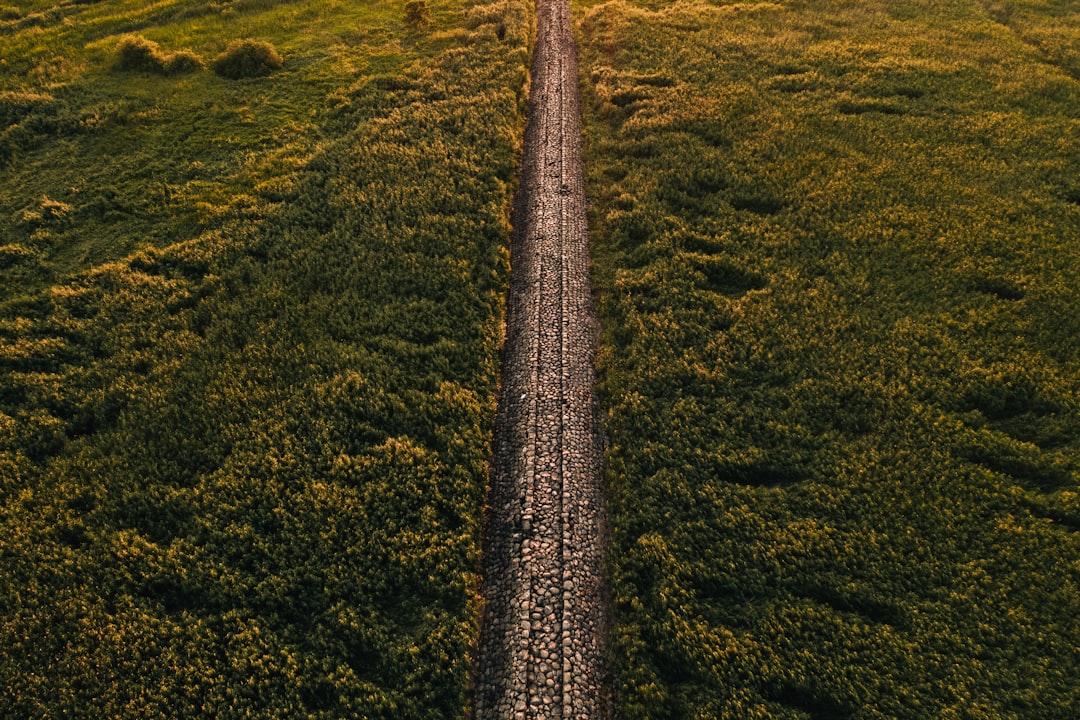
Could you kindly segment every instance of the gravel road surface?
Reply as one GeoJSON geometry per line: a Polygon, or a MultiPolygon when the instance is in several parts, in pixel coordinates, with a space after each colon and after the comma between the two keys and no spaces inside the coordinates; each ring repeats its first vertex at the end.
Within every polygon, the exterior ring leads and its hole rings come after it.
{"type": "Polygon", "coordinates": [[[540,0],[521,182],[517,200],[506,339],[485,542],[483,589],[487,602],[474,674],[474,718],[609,718],[611,705],[606,662],[606,607],[603,597],[603,554],[606,543],[601,438],[594,385],[597,322],[591,291],[581,156],[581,131],[576,54],[567,0],[540,0]]]}

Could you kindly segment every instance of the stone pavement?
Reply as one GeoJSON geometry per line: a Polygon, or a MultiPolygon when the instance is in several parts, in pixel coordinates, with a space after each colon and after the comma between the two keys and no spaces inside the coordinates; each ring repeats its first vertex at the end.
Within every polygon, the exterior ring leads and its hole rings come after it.
{"type": "Polygon", "coordinates": [[[484,594],[487,601],[474,673],[474,719],[606,718],[611,716],[610,684],[606,666],[607,611],[603,590],[604,549],[607,541],[599,416],[594,390],[597,323],[591,292],[581,155],[581,129],[576,55],[568,0],[539,0],[537,45],[534,54],[521,183],[517,200],[506,338],[484,549],[484,594]]]}

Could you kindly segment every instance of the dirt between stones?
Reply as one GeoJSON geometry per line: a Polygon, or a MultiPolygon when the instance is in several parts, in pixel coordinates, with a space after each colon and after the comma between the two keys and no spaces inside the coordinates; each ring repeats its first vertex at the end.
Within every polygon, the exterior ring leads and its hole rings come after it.
{"type": "Polygon", "coordinates": [[[581,129],[576,55],[568,0],[540,0],[521,182],[517,198],[502,383],[497,416],[483,567],[486,604],[473,676],[473,718],[603,719],[611,717],[610,679],[606,665],[608,620],[602,579],[607,538],[600,424],[595,394],[594,360],[598,325],[591,290],[581,154],[581,129]]]}

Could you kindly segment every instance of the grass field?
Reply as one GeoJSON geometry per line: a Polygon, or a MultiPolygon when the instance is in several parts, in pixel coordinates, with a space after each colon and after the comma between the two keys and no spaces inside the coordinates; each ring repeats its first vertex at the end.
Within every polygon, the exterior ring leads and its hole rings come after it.
{"type": "Polygon", "coordinates": [[[507,270],[508,217],[523,116],[531,16],[525,3],[395,2],[165,0],[158,2],[23,2],[0,9],[0,635],[0,716],[21,718],[288,717],[442,718],[460,716],[465,708],[468,652],[477,632],[476,568],[507,270]],[[247,38],[273,46],[243,57],[230,45],[247,38]]]}
{"type": "Polygon", "coordinates": [[[844,1],[630,3],[578,3],[595,271],[604,328],[601,373],[610,442],[608,457],[614,531],[612,565],[620,707],[626,718],[1071,718],[1080,704],[1080,335],[1080,18],[1070,2],[844,1]]]}
{"type": "MultiPolygon", "coordinates": [[[[524,107],[533,8],[524,2],[278,0],[40,1],[0,5],[0,717],[295,717],[439,718],[462,716],[476,620],[475,575],[506,281],[508,221],[524,107]],[[236,42],[268,43],[262,63],[239,56],[236,42]]],[[[601,364],[614,535],[611,564],[619,706],[625,718],[1073,718],[1080,691],[1080,155],[1080,18],[1067,0],[578,2],[596,286],[605,325],[601,364]]]]}

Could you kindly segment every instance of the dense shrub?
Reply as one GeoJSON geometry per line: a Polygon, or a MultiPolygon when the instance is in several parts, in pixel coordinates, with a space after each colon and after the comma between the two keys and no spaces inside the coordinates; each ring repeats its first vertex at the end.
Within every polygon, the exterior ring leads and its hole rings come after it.
{"type": "Polygon", "coordinates": [[[0,93],[0,128],[5,128],[24,119],[31,114],[46,111],[51,111],[56,103],[55,99],[51,94],[29,91],[7,91],[0,93]]]}
{"type": "Polygon", "coordinates": [[[117,47],[117,69],[124,71],[159,73],[164,73],[166,60],[157,43],[146,39],[140,36],[131,35],[121,39],[117,47]]]}
{"type": "Polygon", "coordinates": [[[283,63],[281,57],[272,45],[266,42],[249,39],[232,42],[223,53],[216,58],[213,64],[214,73],[229,79],[238,79],[265,76],[281,68],[283,63]]]}
{"type": "Polygon", "coordinates": [[[9,267],[24,261],[33,256],[32,252],[21,244],[6,244],[0,246],[0,269],[9,267]]]}
{"type": "Polygon", "coordinates": [[[430,10],[425,0],[410,0],[406,3],[404,11],[406,28],[407,27],[413,30],[418,30],[431,24],[431,15],[430,10]]]}
{"type": "Polygon", "coordinates": [[[199,56],[190,51],[167,52],[162,50],[158,44],[140,36],[133,35],[122,38],[117,48],[117,68],[122,71],[143,72],[159,74],[180,74],[205,70],[205,64],[199,56]]]}
{"type": "Polygon", "coordinates": [[[182,74],[201,71],[205,69],[205,63],[200,56],[190,51],[185,50],[178,51],[167,56],[165,64],[165,69],[168,74],[182,74]]]}

